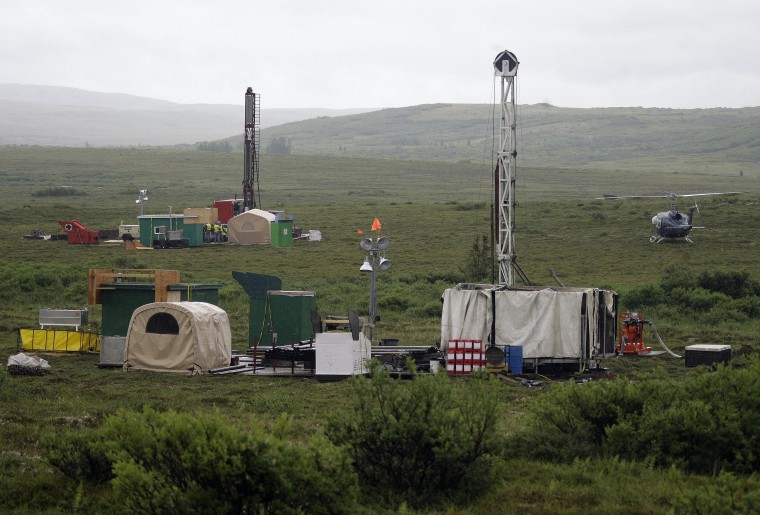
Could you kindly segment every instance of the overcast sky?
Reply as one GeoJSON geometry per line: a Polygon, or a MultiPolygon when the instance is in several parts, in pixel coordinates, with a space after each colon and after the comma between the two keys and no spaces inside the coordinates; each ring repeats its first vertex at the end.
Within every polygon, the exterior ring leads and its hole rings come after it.
{"type": "Polygon", "coordinates": [[[511,50],[519,60],[516,101],[520,104],[547,102],[560,107],[657,107],[688,108],[760,106],[760,3],[756,0],[402,0],[115,0],[3,0],[0,18],[0,83],[66,86],[95,91],[125,93],[183,103],[242,104],[248,85],[261,95],[262,108],[313,107],[333,108],[400,107],[429,103],[493,103],[494,96],[493,60],[501,50],[511,50]]]}

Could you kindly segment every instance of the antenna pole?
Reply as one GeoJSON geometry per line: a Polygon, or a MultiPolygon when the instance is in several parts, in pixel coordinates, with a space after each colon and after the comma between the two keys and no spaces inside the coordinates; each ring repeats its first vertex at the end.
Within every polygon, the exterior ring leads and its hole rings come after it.
{"type": "Polygon", "coordinates": [[[496,249],[500,283],[510,287],[515,284],[516,260],[514,234],[515,224],[514,217],[516,170],[516,154],[515,86],[514,82],[519,64],[514,54],[506,50],[498,54],[493,64],[495,76],[501,77],[501,101],[500,144],[497,156],[497,165],[495,171],[495,187],[497,228],[496,249]]]}

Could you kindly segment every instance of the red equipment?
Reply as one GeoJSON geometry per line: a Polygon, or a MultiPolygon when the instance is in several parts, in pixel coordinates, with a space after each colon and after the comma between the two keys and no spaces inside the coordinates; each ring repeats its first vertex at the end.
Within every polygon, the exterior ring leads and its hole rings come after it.
{"type": "Polygon", "coordinates": [[[70,220],[66,221],[58,221],[59,225],[67,234],[67,240],[69,244],[95,244],[99,243],[99,235],[98,231],[92,231],[88,230],[79,222],[75,220],[70,220]]]}
{"type": "Polygon", "coordinates": [[[641,313],[629,312],[625,312],[618,315],[618,327],[620,336],[620,340],[616,348],[616,353],[629,354],[646,354],[652,351],[651,347],[645,347],[643,343],[643,324],[649,322],[644,320],[641,313]]]}
{"type": "Polygon", "coordinates": [[[216,200],[212,206],[217,209],[217,219],[223,224],[227,224],[232,217],[236,216],[244,211],[244,203],[243,199],[228,199],[224,200],[216,200]]]}

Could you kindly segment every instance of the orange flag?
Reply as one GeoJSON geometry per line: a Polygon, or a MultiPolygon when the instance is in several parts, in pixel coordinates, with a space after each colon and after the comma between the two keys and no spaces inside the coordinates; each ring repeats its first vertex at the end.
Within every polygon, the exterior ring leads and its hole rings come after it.
{"type": "Polygon", "coordinates": [[[371,227],[372,232],[373,231],[379,231],[382,227],[381,223],[377,217],[375,217],[371,227]]]}
{"type": "Polygon", "coordinates": [[[357,234],[363,234],[363,230],[359,229],[357,230],[357,234]]]}

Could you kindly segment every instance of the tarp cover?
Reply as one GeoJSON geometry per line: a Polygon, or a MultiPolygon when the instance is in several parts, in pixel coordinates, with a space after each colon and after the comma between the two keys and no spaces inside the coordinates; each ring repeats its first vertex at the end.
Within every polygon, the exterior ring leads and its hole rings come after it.
{"type": "Polygon", "coordinates": [[[192,374],[202,373],[210,369],[229,366],[231,357],[231,332],[227,313],[216,305],[202,302],[158,302],[144,305],[136,309],[132,315],[126,339],[123,358],[125,370],[135,369],[192,374]]]}
{"type": "Polygon", "coordinates": [[[240,214],[232,218],[228,221],[228,242],[243,245],[260,244],[271,244],[270,224],[276,220],[275,215],[267,211],[256,209],[251,209],[240,214]]]}
{"type": "Polygon", "coordinates": [[[38,329],[20,329],[21,349],[26,350],[72,352],[96,352],[100,350],[100,336],[96,333],[83,332],[70,330],[38,329]]]}
{"type": "Polygon", "coordinates": [[[598,353],[600,348],[598,324],[604,323],[599,314],[614,310],[613,292],[591,288],[547,288],[499,290],[490,285],[459,285],[444,291],[441,342],[445,349],[449,340],[462,339],[482,340],[486,344],[489,340],[492,324],[492,295],[495,295],[496,335],[495,342],[497,346],[518,345],[523,347],[523,358],[571,358],[586,359],[598,353]]]}

